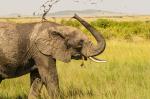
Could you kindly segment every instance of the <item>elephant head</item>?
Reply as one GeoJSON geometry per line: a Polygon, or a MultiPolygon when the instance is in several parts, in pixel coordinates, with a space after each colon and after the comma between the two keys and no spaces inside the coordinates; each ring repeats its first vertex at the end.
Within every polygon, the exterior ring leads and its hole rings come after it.
{"type": "MultiPolygon", "coordinates": [[[[76,15],[73,17],[78,20],[85,28],[91,32],[91,33],[95,38],[97,42],[97,45],[95,45],[89,40],[87,36],[78,29],[69,26],[65,26],[54,23],[46,22],[42,23],[41,26],[37,26],[38,29],[37,37],[36,38],[35,43],[40,52],[46,55],[49,55],[56,59],[57,59],[64,62],[68,62],[72,59],[82,59],[84,56],[84,59],[89,58],[94,61],[99,62],[105,62],[105,61],[98,59],[94,58],[94,56],[96,56],[100,54],[104,51],[106,43],[105,44],[105,40],[102,35],[95,30],[92,26],[78,16],[76,15]]],[[[33,31],[36,32],[37,32],[37,31],[33,31]]],[[[35,30],[37,30],[36,28],[35,30]]]]}
{"type": "Polygon", "coordinates": [[[83,44],[82,53],[83,55],[96,62],[107,62],[104,60],[98,59],[93,56],[96,56],[100,54],[105,50],[106,44],[105,40],[101,33],[100,33],[94,28],[92,26],[82,19],[76,14],[75,14],[73,18],[77,19],[87,30],[89,30],[92,35],[93,35],[97,42],[97,43],[96,47],[93,43],[92,44],[90,40],[89,42],[83,44]]]}

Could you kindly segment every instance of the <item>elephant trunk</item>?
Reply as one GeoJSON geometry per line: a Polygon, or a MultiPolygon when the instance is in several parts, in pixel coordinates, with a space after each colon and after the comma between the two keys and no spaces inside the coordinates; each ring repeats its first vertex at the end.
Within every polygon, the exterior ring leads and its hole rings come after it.
{"type": "Polygon", "coordinates": [[[90,32],[95,38],[97,42],[97,45],[93,47],[90,48],[92,49],[89,49],[86,53],[86,57],[91,57],[96,56],[102,53],[105,49],[106,43],[104,38],[101,33],[100,33],[88,23],[82,19],[76,14],[75,14],[73,18],[77,19],[89,32],[90,30],[90,32]]]}

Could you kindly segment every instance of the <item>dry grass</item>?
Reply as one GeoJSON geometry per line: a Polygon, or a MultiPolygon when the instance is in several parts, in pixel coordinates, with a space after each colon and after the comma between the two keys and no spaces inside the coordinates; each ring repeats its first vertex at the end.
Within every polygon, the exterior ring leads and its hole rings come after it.
{"type": "MultiPolygon", "coordinates": [[[[100,18],[101,19],[107,19],[115,21],[150,21],[150,16],[146,15],[148,16],[114,16],[108,17],[110,16],[95,17],[91,18],[93,17],[88,17],[90,18],[87,17],[83,18],[89,21],[94,21],[100,18]]],[[[0,21],[1,22],[9,22],[22,23],[33,22],[37,22],[41,21],[41,18],[39,17],[28,17],[14,18],[16,17],[12,18],[2,18],[1,16],[0,21]]],[[[59,22],[63,19],[68,20],[71,18],[69,17],[65,17],[59,18],[55,17],[57,18],[53,17],[54,18],[48,17],[47,19],[54,22],[59,22]]]]}

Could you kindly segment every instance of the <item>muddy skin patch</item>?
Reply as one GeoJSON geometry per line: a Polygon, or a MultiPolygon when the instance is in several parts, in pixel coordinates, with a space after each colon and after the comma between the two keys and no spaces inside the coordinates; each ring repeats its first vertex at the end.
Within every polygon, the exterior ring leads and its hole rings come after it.
{"type": "Polygon", "coordinates": [[[28,60],[26,64],[23,65],[18,67],[16,70],[14,75],[17,77],[18,76],[24,75],[25,74],[31,72],[34,65],[35,65],[35,62],[32,58],[28,60]]]}
{"type": "Polygon", "coordinates": [[[12,65],[14,64],[7,64],[4,66],[2,67],[4,68],[0,68],[0,76],[3,78],[13,78],[21,76],[28,73],[32,71],[33,68],[34,70],[33,65],[34,67],[35,63],[33,59],[32,59],[28,60],[29,61],[25,64],[20,66],[18,64],[18,67],[14,66],[12,65]],[[17,68],[14,68],[15,67],[17,68]]]}

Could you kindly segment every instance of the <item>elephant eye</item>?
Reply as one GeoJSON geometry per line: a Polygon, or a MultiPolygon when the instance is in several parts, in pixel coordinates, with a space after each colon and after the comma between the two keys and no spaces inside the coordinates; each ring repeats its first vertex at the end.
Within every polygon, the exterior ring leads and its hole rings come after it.
{"type": "Polygon", "coordinates": [[[56,31],[52,31],[51,34],[54,35],[62,37],[61,38],[65,39],[65,37],[60,33],[56,31]]]}
{"type": "Polygon", "coordinates": [[[56,35],[60,33],[56,31],[52,31],[51,34],[56,35]]]}

